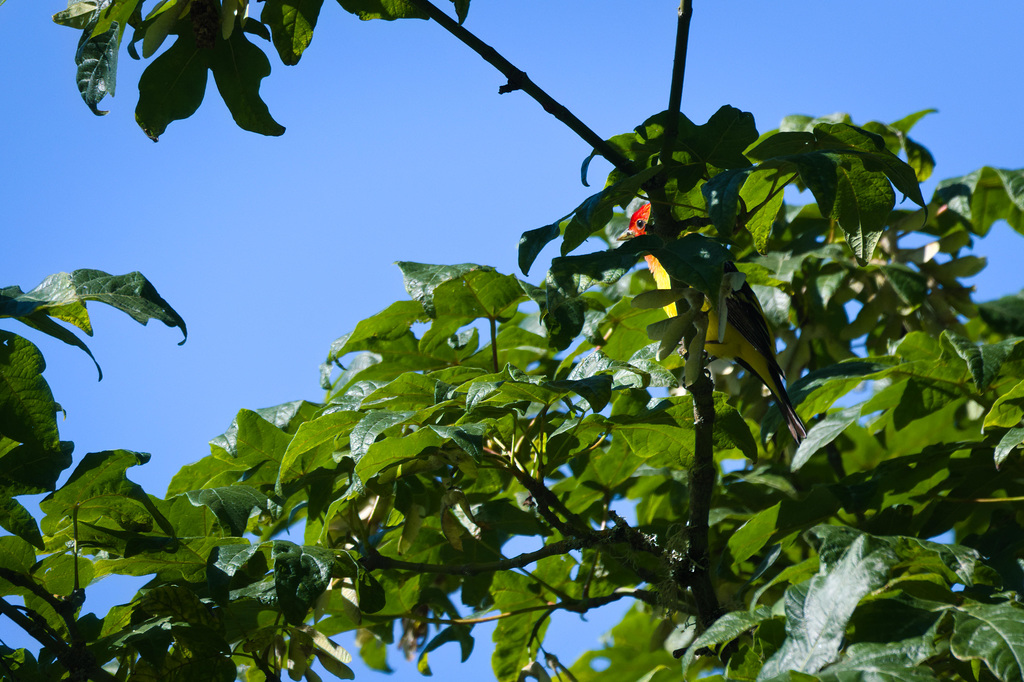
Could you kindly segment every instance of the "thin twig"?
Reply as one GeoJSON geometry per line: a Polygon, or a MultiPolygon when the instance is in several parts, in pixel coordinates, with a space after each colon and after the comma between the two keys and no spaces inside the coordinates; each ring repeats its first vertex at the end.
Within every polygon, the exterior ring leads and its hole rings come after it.
{"type": "Polygon", "coordinates": [[[529,78],[526,73],[518,69],[499,53],[427,0],[410,0],[410,2],[488,62],[508,78],[508,83],[499,90],[500,93],[522,90],[540,104],[542,108],[567,126],[603,157],[624,173],[634,176],[639,170],[633,162],[620,153],[581,121],[564,106],[555,100],[529,78]]]}

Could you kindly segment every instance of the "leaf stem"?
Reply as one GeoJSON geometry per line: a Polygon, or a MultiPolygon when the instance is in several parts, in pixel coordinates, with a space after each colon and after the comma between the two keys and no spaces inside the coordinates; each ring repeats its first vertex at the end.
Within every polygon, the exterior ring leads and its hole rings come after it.
{"type": "Polygon", "coordinates": [[[499,93],[503,93],[521,90],[538,102],[543,109],[567,126],[603,157],[619,170],[629,175],[636,174],[639,170],[633,162],[620,153],[581,121],[563,105],[558,102],[531,80],[526,73],[517,68],[499,53],[442,11],[428,0],[410,0],[411,3],[424,12],[446,30],[466,45],[508,78],[508,83],[499,89],[499,93]]]}

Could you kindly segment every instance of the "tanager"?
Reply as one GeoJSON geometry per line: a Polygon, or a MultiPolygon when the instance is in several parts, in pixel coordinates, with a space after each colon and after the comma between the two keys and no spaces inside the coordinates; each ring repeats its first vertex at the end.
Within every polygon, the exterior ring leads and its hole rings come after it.
{"type": "MultiPolygon", "coordinates": [[[[794,439],[799,444],[807,433],[805,426],[795,411],[786,391],[784,374],[775,357],[775,340],[758,299],[745,280],[740,287],[729,294],[726,299],[727,317],[723,335],[719,338],[719,318],[705,296],[702,308],[708,319],[708,336],[704,348],[710,356],[733,360],[757,377],[769,390],[774,397],[794,439]]],[[[624,240],[645,234],[650,220],[651,204],[647,202],[632,214],[627,231],[619,238],[624,240]]],[[[646,255],[646,262],[659,289],[672,288],[669,274],[654,256],[646,255]]],[[[664,307],[670,317],[677,316],[676,304],[672,303],[664,307]]],[[[734,273],[738,270],[732,262],[726,262],[723,269],[727,273],[734,273]]]]}

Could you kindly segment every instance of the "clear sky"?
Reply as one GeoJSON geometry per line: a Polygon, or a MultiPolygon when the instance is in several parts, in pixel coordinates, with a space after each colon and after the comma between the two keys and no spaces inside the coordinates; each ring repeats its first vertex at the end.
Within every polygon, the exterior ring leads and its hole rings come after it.
{"type": "MultiPolygon", "coordinates": [[[[521,92],[497,95],[502,76],[435,24],[424,22],[361,22],[327,1],[311,46],[296,67],[284,67],[266,42],[274,69],[261,91],[275,118],[288,129],[281,138],[262,138],[236,128],[210,78],[206,101],[194,117],[171,125],[158,143],[150,142],[133,121],[141,63],[121,52],[117,96],[102,103],[109,116],[95,118],[80,99],[73,76],[78,32],[51,24],[50,15],[64,8],[63,0],[8,0],[0,9],[0,59],[3,63],[0,156],[4,161],[0,191],[0,285],[30,289],[50,273],[93,267],[115,274],[141,270],[188,323],[189,339],[155,322],[144,329],[119,312],[97,305],[90,307],[96,337],[87,341],[105,371],[102,383],[85,353],[6,321],[0,325],[36,341],[48,361],[45,376],[67,413],[60,435],[76,443],[76,455],[117,447],[150,452],[154,460],[131,474],[151,492],[162,496],[173,471],[209,453],[207,441],[225,430],[239,409],[270,406],[297,399],[321,400],[317,371],[331,341],[405,294],[395,260],[441,263],[478,262],[516,273],[516,244],[521,233],[563,216],[602,184],[607,164],[592,163],[589,190],[578,179],[588,147],[521,92]]],[[[752,112],[762,133],[788,114],[850,113],[857,122],[895,120],[920,109],[937,108],[912,131],[937,159],[935,179],[961,175],[983,166],[1024,167],[1020,34],[1024,26],[1024,4],[1017,0],[964,3],[919,0],[842,2],[738,0],[696,0],[682,109],[699,124],[725,103],[752,112]]],[[[466,24],[604,137],[626,132],[666,105],[675,23],[675,0],[521,0],[473,3],[466,24]]],[[[1019,260],[1023,242],[1003,224],[976,245],[991,267],[976,280],[979,301],[1024,289],[1019,260]]],[[[610,622],[566,615],[557,621],[550,649],[569,665],[610,622]]],[[[480,633],[467,674],[488,674],[490,641],[480,633]]],[[[436,674],[448,672],[456,647],[444,647],[430,657],[436,674]]],[[[395,651],[389,656],[400,680],[420,677],[395,651]]],[[[550,254],[543,253],[528,280],[538,284],[550,254]]]]}

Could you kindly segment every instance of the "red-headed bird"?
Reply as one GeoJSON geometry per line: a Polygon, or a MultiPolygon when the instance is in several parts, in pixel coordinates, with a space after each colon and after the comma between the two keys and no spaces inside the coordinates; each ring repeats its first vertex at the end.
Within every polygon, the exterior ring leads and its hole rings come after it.
{"type": "MultiPolygon", "coordinates": [[[[727,316],[724,334],[718,339],[719,322],[717,314],[706,298],[702,308],[708,319],[708,337],[704,345],[709,355],[733,360],[760,379],[774,397],[794,439],[799,444],[807,434],[806,428],[796,413],[785,389],[784,374],[775,357],[775,340],[758,299],[745,281],[739,288],[728,295],[726,301],[727,316]]],[[[619,239],[626,239],[645,234],[651,213],[651,204],[647,203],[633,214],[626,232],[619,239]]],[[[669,274],[654,256],[648,254],[646,261],[658,288],[667,289],[672,287],[669,274]]],[[[732,262],[726,262],[723,269],[727,273],[734,273],[738,270],[732,262]]],[[[677,314],[675,303],[664,306],[671,318],[677,314]]]]}

